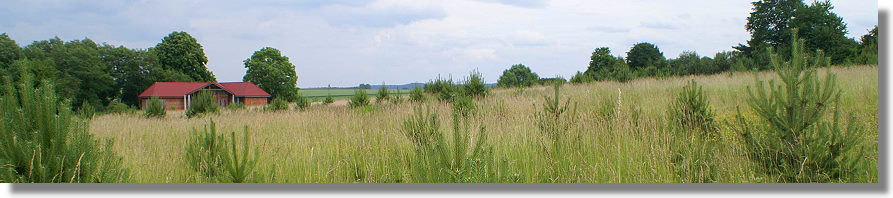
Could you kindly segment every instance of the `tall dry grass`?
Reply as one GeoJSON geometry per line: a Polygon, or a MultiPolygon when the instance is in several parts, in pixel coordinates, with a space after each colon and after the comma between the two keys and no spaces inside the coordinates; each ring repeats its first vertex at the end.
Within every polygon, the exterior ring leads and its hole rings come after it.
{"type": "MultiPolygon", "coordinates": [[[[632,80],[626,83],[604,82],[585,84],[567,84],[562,87],[561,101],[568,99],[577,105],[576,121],[570,124],[568,133],[579,143],[564,152],[575,157],[574,163],[558,166],[564,174],[561,181],[549,180],[551,160],[541,144],[543,136],[537,127],[534,113],[542,109],[535,106],[544,104],[543,96],[553,94],[550,86],[515,89],[495,89],[489,97],[476,100],[480,115],[469,121],[471,126],[486,125],[489,143],[494,147],[493,154],[499,182],[682,182],[671,161],[672,132],[668,128],[668,110],[676,95],[691,78],[701,85],[716,115],[721,139],[714,156],[718,182],[767,182],[767,176],[755,172],[753,162],[748,161],[738,135],[734,131],[736,109],[740,108],[746,116],[756,118],[745,101],[748,86],[754,85],[754,74],[766,79],[776,78],[773,72],[750,73],[737,72],[714,75],[632,80]]],[[[345,106],[314,105],[303,111],[263,112],[255,109],[226,111],[211,115],[221,133],[240,130],[247,125],[252,132],[251,145],[256,146],[259,155],[256,173],[248,178],[254,182],[409,182],[407,159],[411,157],[413,147],[401,131],[402,122],[413,112],[413,103],[391,104],[384,103],[370,108],[349,108],[345,106]]],[[[124,166],[130,169],[133,182],[209,182],[187,167],[184,151],[188,131],[208,125],[208,118],[188,119],[176,112],[168,112],[171,116],[161,119],[146,119],[138,115],[116,114],[94,118],[90,131],[99,136],[116,138],[115,151],[124,157],[124,166]]],[[[878,71],[875,65],[829,69],[837,74],[842,92],[840,107],[844,115],[853,112],[865,128],[866,139],[874,150],[864,158],[876,166],[873,172],[866,173],[867,180],[877,182],[877,133],[878,71]]],[[[451,126],[450,105],[429,99],[425,104],[437,113],[443,126],[451,126]]]]}

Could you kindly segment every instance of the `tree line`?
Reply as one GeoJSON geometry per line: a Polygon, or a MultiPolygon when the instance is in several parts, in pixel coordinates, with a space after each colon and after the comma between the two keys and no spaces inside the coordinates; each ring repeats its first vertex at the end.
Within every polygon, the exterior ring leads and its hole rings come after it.
{"type": "MultiPolygon", "coordinates": [[[[570,82],[577,83],[608,80],[621,82],[643,77],[661,77],[685,75],[713,74],[722,72],[771,69],[770,54],[777,52],[782,59],[790,59],[790,48],[794,34],[804,40],[804,50],[808,56],[813,58],[807,60],[809,65],[850,65],[865,64],[876,65],[878,60],[878,27],[874,26],[868,33],[859,39],[846,37],[848,31],[842,18],[832,11],[833,7],[829,1],[818,1],[808,4],[801,0],[760,0],[752,3],[752,11],[747,19],[746,29],[751,35],[751,39],[742,44],[732,47],[735,51],[722,51],[712,56],[702,56],[693,51],[685,51],[674,59],[667,59],[656,44],[645,42],[636,43],[627,53],[625,57],[613,56],[609,47],[599,47],[592,52],[587,70],[571,75],[570,82]]],[[[499,86],[505,87],[520,86],[528,86],[549,81],[562,80],[562,78],[541,79],[526,66],[518,64],[504,71],[498,82],[499,86]]]]}
{"type": "MultiPolygon", "coordinates": [[[[140,105],[138,95],[155,82],[217,82],[215,75],[206,68],[208,60],[202,47],[195,38],[185,32],[172,32],[156,45],[147,49],[133,49],[104,43],[100,44],[88,38],[79,40],[65,41],[57,37],[32,43],[21,47],[5,33],[0,34],[0,80],[10,83],[19,81],[22,74],[27,73],[33,76],[37,87],[41,83],[51,83],[61,98],[66,99],[76,109],[88,106],[92,108],[100,108],[123,103],[130,106],[140,105]]],[[[296,76],[294,66],[275,48],[266,47],[257,51],[243,62],[248,71],[242,80],[254,83],[275,97],[293,98],[296,93],[296,76]]]]}

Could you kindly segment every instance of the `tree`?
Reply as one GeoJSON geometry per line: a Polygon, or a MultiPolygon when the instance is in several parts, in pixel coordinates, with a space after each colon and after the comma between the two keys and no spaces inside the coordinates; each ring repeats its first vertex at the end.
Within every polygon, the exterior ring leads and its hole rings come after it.
{"type": "Polygon", "coordinates": [[[21,47],[5,33],[0,33],[0,73],[7,69],[12,63],[13,61],[17,60],[23,56],[23,52],[21,47]]]}
{"type": "Polygon", "coordinates": [[[251,57],[243,61],[245,66],[248,69],[242,81],[248,81],[253,83],[265,91],[269,93],[274,97],[282,97],[289,100],[293,100],[296,95],[296,82],[298,78],[295,71],[295,66],[290,62],[288,57],[281,55],[280,51],[274,48],[269,47],[265,47],[253,53],[251,57]]]}
{"type": "Polygon", "coordinates": [[[632,70],[643,68],[649,66],[658,66],[661,62],[665,61],[664,55],[660,51],[658,47],[653,44],[645,42],[635,44],[629,52],[627,52],[627,63],[632,70]]]}
{"type": "Polygon", "coordinates": [[[858,53],[859,54],[856,58],[855,62],[859,64],[869,64],[878,65],[878,26],[874,26],[873,30],[870,30],[868,34],[862,36],[860,41],[861,41],[859,48],[860,49],[858,53]]]}
{"type": "Polygon", "coordinates": [[[57,37],[49,40],[37,41],[25,47],[25,55],[30,61],[35,61],[54,66],[57,72],[55,77],[51,79],[58,88],[57,93],[64,98],[70,99],[71,104],[76,107],[80,107],[82,104],[89,103],[98,106],[105,106],[112,99],[116,96],[114,79],[111,75],[111,70],[107,69],[100,58],[99,46],[90,39],[76,40],[65,42],[57,37]]]}
{"type": "Polygon", "coordinates": [[[805,40],[805,50],[808,52],[813,52],[817,50],[823,50],[832,59],[832,63],[837,64],[842,63],[847,59],[855,55],[857,43],[855,40],[846,37],[847,32],[846,25],[841,17],[832,12],[833,7],[829,1],[817,1],[809,6],[800,7],[796,12],[795,17],[790,20],[791,27],[799,30],[798,36],[805,40]]]}
{"type": "Polygon", "coordinates": [[[747,41],[747,44],[740,44],[734,48],[744,53],[748,56],[752,56],[755,53],[764,51],[766,47],[777,47],[789,46],[790,40],[790,21],[795,15],[797,9],[806,6],[801,0],[762,0],[752,3],[753,7],[749,17],[747,17],[746,30],[751,33],[751,39],[747,41]]]}
{"type": "Polygon", "coordinates": [[[602,47],[594,50],[590,58],[590,62],[588,67],[584,74],[588,75],[591,79],[598,80],[602,80],[607,77],[606,74],[610,72],[614,63],[616,59],[611,53],[610,49],[606,47],[602,47]]]}
{"type": "Polygon", "coordinates": [[[498,80],[497,85],[501,87],[509,87],[530,86],[535,84],[539,78],[537,74],[532,72],[529,68],[522,64],[515,64],[509,69],[505,70],[498,80]]]}
{"type": "Polygon", "coordinates": [[[201,45],[197,41],[197,40],[185,32],[172,32],[162,40],[162,42],[156,45],[154,49],[158,62],[164,70],[172,70],[184,74],[189,77],[189,81],[198,82],[216,82],[216,79],[212,72],[208,71],[206,67],[208,60],[201,45]]]}
{"type": "Polygon", "coordinates": [[[106,64],[107,70],[112,71],[111,74],[115,82],[115,91],[117,100],[125,104],[133,106],[139,105],[138,95],[147,88],[154,82],[149,69],[155,65],[155,61],[147,50],[129,49],[122,46],[117,47],[105,45],[100,48],[100,59],[106,64]]]}

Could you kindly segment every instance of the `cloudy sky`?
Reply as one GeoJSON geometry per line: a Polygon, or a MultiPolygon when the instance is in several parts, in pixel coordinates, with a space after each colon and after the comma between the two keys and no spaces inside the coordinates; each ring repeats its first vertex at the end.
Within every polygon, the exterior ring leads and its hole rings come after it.
{"type": "MultiPolygon", "coordinates": [[[[208,67],[220,81],[241,81],[245,71],[242,61],[264,46],[280,49],[296,67],[299,87],[354,86],[360,83],[381,84],[400,84],[426,81],[440,75],[460,79],[476,68],[483,73],[486,81],[495,82],[503,70],[514,64],[523,63],[543,77],[562,76],[566,78],[579,70],[586,70],[592,49],[608,46],[614,55],[624,56],[634,43],[654,42],[668,58],[674,58],[684,51],[695,51],[705,57],[728,49],[750,38],[744,27],[751,8],[749,0],[714,1],[710,0],[667,1],[663,0],[430,0],[340,0],[322,1],[300,0],[246,1],[207,0],[185,1],[72,1],[66,0],[44,1],[4,0],[4,6],[0,7],[0,32],[5,32],[21,45],[58,36],[64,40],[89,38],[95,41],[132,48],[146,48],[154,46],[171,31],[186,31],[199,41],[209,59],[208,67]]],[[[859,37],[878,22],[878,2],[874,0],[834,0],[835,11],[847,23],[850,37],[859,37]]]]}

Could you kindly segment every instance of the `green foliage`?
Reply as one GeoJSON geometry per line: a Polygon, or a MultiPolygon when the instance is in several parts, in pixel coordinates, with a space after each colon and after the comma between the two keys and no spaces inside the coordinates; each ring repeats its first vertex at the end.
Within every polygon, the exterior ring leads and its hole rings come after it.
{"type": "Polygon", "coordinates": [[[501,87],[516,87],[521,86],[528,87],[534,85],[540,77],[535,73],[531,72],[530,68],[522,64],[512,65],[510,69],[505,70],[502,75],[497,82],[497,85],[501,87]]]}
{"type": "MultiPolygon", "coordinates": [[[[589,82],[587,80],[605,80],[608,74],[613,70],[614,64],[617,59],[612,55],[610,49],[607,47],[601,47],[594,50],[591,55],[589,65],[584,73],[587,76],[581,76],[582,79],[574,83],[583,82],[589,82]]],[[[573,82],[574,78],[572,77],[571,81],[573,82]]]]}
{"type": "Polygon", "coordinates": [[[441,101],[451,101],[454,97],[458,95],[462,88],[456,85],[455,84],[452,79],[444,79],[439,76],[433,80],[426,83],[424,87],[425,93],[429,93],[433,94],[441,101]]]}
{"type": "Polygon", "coordinates": [[[328,94],[327,95],[323,101],[323,104],[329,105],[328,104],[334,103],[334,99],[332,95],[330,93],[328,94]]]}
{"type": "Polygon", "coordinates": [[[436,113],[431,112],[430,108],[422,111],[421,105],[415,108],[415,113],[405,120],[403,124],[403,132],[414,146],[413,155],[408,160],[411,182],[434,183],[448,182],[453,183],[470,183],[493,182],[498,181],[496,177],[497,173],[492,153],[494,149],[487,142],[487,134],[483,125],[481,125],[476,135],[472,136],[470,128],[470,119],[473,115],[474,108],[468,108],[474,104],[470,98],[466,96],[454,103],[452,116],[453,128],[452,141],[441,131],[439,120],[436,113]]]}
{"type": "Polygon", "coordinates": [[[489,88],[487,88],[481,73],[477,70],[473,70],[466,79],[462,87],[464,95],[467,95],[476,98],[486,97],[489,93],[489,88]]]}
{"type": "Polygon", "coordinates": [[[386,85],[383,82],[382,85],[379,90],[376,99],[376,103],[378,104],[382,104],[389,99],[390,99],[391,96],[386,85]]]}
{"type": "Polygon", "coordinates": [[[134,113],[136,110],[126,104],[116,101],[113,100],[105,107],[103,113],[115,114],[134,113]]]}
{"type": "Polygon", "coordinates": [[[791,61],[783,62],[777,53],[772,55],[772,63],[782,83],[777,85],[774,80],[770,80],[767,87],[764,81],[757,79],[755,89],[749,89],[748,103],[755,113],[759,116],[760,120],[748,120],[739,111],[738,122],[743,123],[738,132],[745,139],[749,157],[760,165],[761,170],[778,182],[854,182],[857,175],[865,173],[863,142],[859,141],[858,127],[854,121],[844,129],[839,118],[839,110],[838,105],[840,94],[835,75],[829,72],[824,78],[819,78],[815,68],[807,65],[803,41],[798,39],[794,30],[791,61]],[[833,111],[831,121],[825,116],[828,111],[833,111]]]}
{"type": "Polygon", "coordinates": [[[653,44],[645,42],[635,44],[627,54],[627,62],[629,66],[633,70],[644,68],[648,66],[657,66],[661,64],[665,59],[662,52],[660,52],[659,48],[653,44]]]}
{"type": "Polygon", "coordinates": [[[311,100],[308,98],[299,93],[300,94],[296,94],[295,99],[295,108],[301,111],[305,110],[305,109],[311,105],[311,100]]]}
{"type": "Polygon", "coordinates": [[[578,175],[577,170],[571,167],[575,164],[580,164],[581,157],[578,152],[581,150],[578,134],[572,133],[571,127],[577,120],[577,111],[576,102],[572,107],[570,104],[570,99],[566,99],[562,104],[561,100],[560,89],[562,85],[559,83],[553,84],[554,94],[552,97],[544,96],[544,103],[541,111],[536,111],[534,114],[536,125],[543,138],[540,139],[543,151],[549,162],[545,175],[547,180],[541,182],[576,182],[572,175],[578,175]]]}
{"type": "Polygon", "coordinates": [[[369,96],[365,90],[366,89],[356,89],[354,94],[350,99],[348,106],[351,107],[355,108],[359,107],[368,106],[370,102],[369,96]]]}
{"type": "Polygon", "coordinates": [[[162,69],[184,74],[188,77],[188,81],[195,82],[216,82],[216,79],[212,72],[208,71],[206,65],[208,60],[204,53],[203,48],[192,36],[185,32],[172,32],[153,48],[154,55],[157,57],[158,64],[162,66],[162,69]]]}
{"type": "Polygon", "coordinates": [[[95,138],[88,130],[88,120],[82,120],[75,117],[66,102],[61,102],[51,83],[43,83],[36,90],[27,71],[22,71],[23,75],[15,88],[9,80],[6,84],[7,88],[0,99],[0,136],[0,182],[7,183],[86,183],[127,182],[126,170],[122,168],[121,159],[111,149],[113,143],[112,139],[106,139],[104,144],[95,138]]]}
{"type": "Polygon", "coordinates": [[[93,118],[97,113],[97,108],[93,105],[89,103],[84,103],[86,104],[82,104],[80,108],[78,109],[77,114],[83,118],[88,119],[88,120],[93,118]]]}
{"type": "Polygon", "coordinates": [[[201,90],[194,94],[193,95],[186,111],[185,115],[190,118],[206,114],[213,113],[217,112],[219,108],[216,98],[216,93],[212,91],[201,90]]]}
{"type": "Polygon", "coordinates": [[[424,102],[427,100],[427,96],[424,92],[419,86],[416,86],[410,91],[409,96],[409,100],[410,102],[419,103],[424,102]]]}
{"type": "Polygon", "coordinates": [[[717,181],[718,171],[715,164],[717,160],[714,154],[718,144],[719,132],[714,119],[714,114],[700,86],[693,80],[682,89],[677,96],[668,113],[673,121],[672,125],[668,127],[674,131],[673,135],[674,139],[671,149],[672,155],[671,161],[676,168],[679,181],[685,183],[692,182],[701,183],[717,181]]]}
{"type": "Polygon", "coordinates": [[[251,150],[248,127],[245,125],[243,138],[241,142],[241,149],[238,148],[239,142],[236,141],[235,132],[231,132],[229,140],[223,135],[217,133],[216,125],[214,121],[210,119],[210,124],[202,130],[193,129],[190,133],[185,147],[186,159],[190,167],[204,177],[208,178],[212,181],[219,182],[240,183],[247,182],[249,177],[255,169],[258,155],[255,147],[253,154],[251,150]]]}
{"type": "Polygon", "coordinates": [[[163,102],[156,96],[152,96],[146,103],[144,115],[145,117],[150,118],[154,117],[158,118],[162,118],[166,116],[166,108],[163,102]]]}
{"type": "Polygon", "coordinates": [[[591,75],[587,75],[578,71],[575,75],[572,76],[569,82],[572,83],[576,84],[583,83],[588,83],[594,81],[593,77],[591,75]]]}
{"type": "Polygon", "coordinates": [[[295,98],[297,93],[295,92],[296,82],[298,78],[295,71],[295,66],[290,62],[288,57],[282,55],[278,49],[269,47],[265,47],[253,53],[251,57],[243,61],[245,66],[248,69],[242,81],[252,82],[265,91],[274,97],[283,97],[290,100],[295,98]]]}
{"type": "Polygon", "coordinates": [[[243,103],[230,103],[232,104],[228,104],[225,108],[228,110],[242,110],[247,108],[245,104],[243,103]]]}
{"type": "Polygon", "coordinates": [[[264,109],[266,111],[279,111],[288,110],[289,108],[289,104],[287,100],[281,97],[276,97],[278,98],[273,98],[270,103],[265,106],[264,109]]]}

